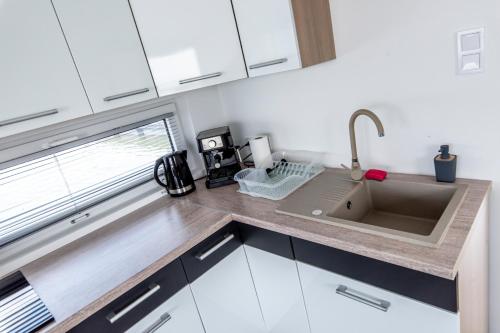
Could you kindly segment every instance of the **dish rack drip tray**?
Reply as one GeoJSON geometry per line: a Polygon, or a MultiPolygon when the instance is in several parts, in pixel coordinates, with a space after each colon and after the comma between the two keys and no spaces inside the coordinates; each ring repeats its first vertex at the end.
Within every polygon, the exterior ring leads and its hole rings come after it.
{"type": "Polygon", "coordinates": [[[272,171],[268,173],[265,169],[252,169],[254,168],[243,169],[234,176],[234,180],[239,183],[240,187],[238,192],[256,197],[260,197],[272,200],[281,200],[285,198],[310,180],[324,171],[324,167],[317,163],[288,162],[282,161],[273,161],[273,166],[272,171]]]}

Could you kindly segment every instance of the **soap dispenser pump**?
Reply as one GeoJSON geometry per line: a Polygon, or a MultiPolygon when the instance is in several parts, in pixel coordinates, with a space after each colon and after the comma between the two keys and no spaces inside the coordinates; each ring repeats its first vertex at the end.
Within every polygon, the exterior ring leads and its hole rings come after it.
{"type": "Polygon", "coordinates": [[[457,156],[449,153],[449,145],[441,145],[439,152],[442,154],[436,156],[434,159],[436,178],[437,182],[446,182],[451,183],[455,182],[456,178],[456,172],[457,156]]]}

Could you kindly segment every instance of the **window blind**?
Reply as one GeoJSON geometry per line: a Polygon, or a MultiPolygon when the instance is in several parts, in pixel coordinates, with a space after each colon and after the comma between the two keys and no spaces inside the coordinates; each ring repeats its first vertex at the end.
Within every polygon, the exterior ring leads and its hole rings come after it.
{"type": "Polygon", "coordinates": [[[13,332],[26,333],[35,331],[53,320],[53,317],[36,293],[21,273],[16,273],[0,281],[0,332],[13,332]]]}
{"type": "Polygon", "coordinates": [[[90,138],[86,138],[52,150],[47,155],[0,171],[0,246],[4,245],[101,202],[152,179],[155,160],[163,155],[185,148],[183,135],[175,115],[172,113],[159,118],[107,132],[90,138]]]}

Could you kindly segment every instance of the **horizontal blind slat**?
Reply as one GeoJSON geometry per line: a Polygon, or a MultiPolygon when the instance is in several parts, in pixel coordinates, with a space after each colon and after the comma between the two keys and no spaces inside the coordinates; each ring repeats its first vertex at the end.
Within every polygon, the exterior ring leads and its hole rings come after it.
{"type": "Polygon", "coordinates": [[[18,272],[0,282],[1,287],[0,291],[0,295],[4,295],[0,299],[0,332],[31,332],[53,319],[51,314],[33,289],[22,275],[18,272]]]}

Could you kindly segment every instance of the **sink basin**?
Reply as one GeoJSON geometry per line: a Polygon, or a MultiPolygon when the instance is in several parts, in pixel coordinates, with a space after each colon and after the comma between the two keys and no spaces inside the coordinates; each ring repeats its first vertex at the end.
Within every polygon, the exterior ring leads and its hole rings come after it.
{"type": "Polygon", "coordinates": [[[462,184],[448,184],[388,179],[382,182],[372,181],[353,182],[345,177],[334,176],[330,173],[321,175],[293,194],[280,205],[277,212],[300,217],[324,223],[337,225],[413,243],[434,247],[439,246],[467,191],[467,186],[462,184]]]}
{"type": "Polygon", "coordinates": [[[328,216],[353,221],[372,226],[376,226],[421,235],[430,235],[441,219],[449,219],[454,207],[447,208],[458,188],[450,186],[440,186],[418,183],[409,183],[388,180],[384,182],[366,181],[359,184],[354,191],[331,212],[327,213],[328,216]]]}

